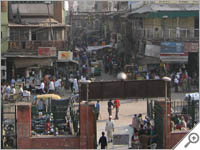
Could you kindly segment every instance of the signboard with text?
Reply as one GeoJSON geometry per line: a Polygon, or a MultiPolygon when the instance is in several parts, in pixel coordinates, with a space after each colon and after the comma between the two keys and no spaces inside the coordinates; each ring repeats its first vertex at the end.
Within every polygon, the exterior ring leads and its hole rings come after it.
{"type": "Polygon", "coordinates": [[[151,45],[147,44],[145,50],[145,56],[159,57],[158,58],[160,57],[160,46],[155,45],[151,45]]]}
{"type": "Polygon", "coordinates": [[[38,50],[38,56],[56,56],[56,47],[39,47],[38,50]]]}
{"type": "Polygon", "coordinates": [[[160,54],[184,54],[184,43],[182,42],[161,42],[160,54]]]}
{"type": "Polygon", "coordinates": [[[63,61],[64,62],[71,61],[73,58],[73,53],[70,51],[59,51],[58,54],[58,61],[63,61]]]}
{"type": "Polygon", "coordinates": [[[185,53],[192,52],[198,52],[199,50],[199,43],[185,42],[184,45],[184,51],[185,53]]]}

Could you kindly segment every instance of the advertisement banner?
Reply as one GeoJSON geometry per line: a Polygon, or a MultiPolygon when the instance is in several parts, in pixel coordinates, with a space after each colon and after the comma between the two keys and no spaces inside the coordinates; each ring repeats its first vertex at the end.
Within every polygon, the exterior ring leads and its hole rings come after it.
{"type": "Polygon", "coordinates": [[[151,45],[147,44],[145,50],[145,56],[150,56],[159,58],[160,56],[160,46],[155,45],[151,45]]]}
{"type": "Polygon", "coordinates": [[[198,52],[199,50],[199,43],[185,42],[184,45],[184,51],[185,53],[192,52],[198,52]]]}
{"type": "Polygon", "coordinates": [[[72,61],[73,57],[73,53],[70,51],[59,51],[58,54],[58,61],[66,62],[71,61],[72,61]]]}
{"type": "Polygon", "coordinates": [[[184,43],[182,42],[161,42],[160,46],[161,44],[160,54],[184,54],[184,43]]]}
{"type": "Polygon", "coordinates": [[[181,63],[187,63],[188,61],[188,56],[180,56],[176,55],[178,56],[160,56],[160,60],[165,63],[174,63],[172,62],[181,63]]]}
{"type": "Polygon", "coordinates": [[[39,47],[38,50],[38,56],[56,56],[56,47],[39,47]]]}

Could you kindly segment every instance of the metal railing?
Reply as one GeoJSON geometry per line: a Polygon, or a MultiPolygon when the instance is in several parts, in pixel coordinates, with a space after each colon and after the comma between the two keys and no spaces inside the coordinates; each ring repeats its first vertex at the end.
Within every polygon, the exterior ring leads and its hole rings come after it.
{"type": "Polygon", "coordinates": [[[198,40],[199,38],[199,29],[169,29],[159,30],[155,31],[157,30],[150,28],[146,28],[142,29],[137,29],[134,31],[138,33],[136,34],[143,38],[148,39],[155,39],[159,40],[160,39],[165,40],[169,39],[176,40],[198,40]]]}
{"type": "Polygon", "coordinates": [[[198,121],[199,123],[199,101],[193,101],[195,100],[190,101],[182,100],[183,101],[179,101],[175,100],[177,101],[171,101],[171,114],[182,115],[186,115],[191,116],[192,120],[192,126],[194,126],[198,121]]]}

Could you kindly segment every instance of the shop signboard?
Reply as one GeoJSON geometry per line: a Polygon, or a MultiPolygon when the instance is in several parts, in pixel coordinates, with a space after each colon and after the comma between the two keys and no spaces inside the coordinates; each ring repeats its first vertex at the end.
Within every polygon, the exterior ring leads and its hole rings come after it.
{"type": "Polygon", "coordinates": [[[198,52],[199,48],[199,43],[185,42],[184,45],[184,51],[185,53],[192,52],[198,52]]]}
{"type": "Polygon", "coordinates": [[[38,56],[56,56],[56,47],[39,47],[38,50],[38,56]]]}
{"type": "Polygon", "coordinates": [[[174,63],[172,62],[176,63],[174,62],[181,63],[187,63],[188,61],[188,56],[174,55],[172,56],[160,56],[160,60],[165,63],[174,63]]]}
{"type": "Polygon", "coordinates": [[[161,42],[160,54],[184,54],[184,43],[182,42],[161,42]]]}
{"type": "Polygon", "coordinates": [[[59,51],[58,54],[58,61],[66,62],[71,61],[72,61],[73,57],[73,53],[70,51],[59,51]]]}
{"type": "Polygon", "coordinates": [[[147,44],[145,50],[145,56],[150,56],[159,58],[160,56],[160,46],[147,44]]]}

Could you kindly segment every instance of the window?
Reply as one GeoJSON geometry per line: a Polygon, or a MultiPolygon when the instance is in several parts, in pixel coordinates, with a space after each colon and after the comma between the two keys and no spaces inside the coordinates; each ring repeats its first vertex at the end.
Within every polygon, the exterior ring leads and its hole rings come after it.
{"type": "Polygon", "coordinates": [[[6,64],[6,60],[1,60],[1,66],[5,66],[6,64]]]}
{"type": "Polygon", "coordinates": [[[5,70],[2,70],[2,77],[6,76],[5,75],[5,70]]]}
{"type": "Polygon", "coordinates": [[[31,33],[31,38],[32,40],[36,40],[36,33],[37,32],[33,31],[31,33]]]}
{"type": "Polygon", "coordinates": [[[29,30],[26,28],[11,28],[10,31],[10,40],[13,41],[27,41],[29,38],[29,30]]]}
{"type": "Polygon", "coordinates": [[[54,37],[54,40],[62,40],[62,34],[61,30],[57,29],[54,29],[53,33],[54,31],[53,35],[54,37]]]}
{"type": "Polygon", "coordinates": [[[43,40],[47,41],[48,39],[48,31],[50,30],[46,29],[38,29],[36,32],[36,39],[39,40],[43,40]]]}
{"type": "Polygon", "coordinates": [[[22,42],[21,43],[22,49],[25,49],[26,47],[26,42],[24,41],[22,42]]]}

